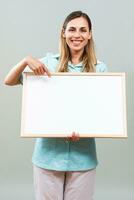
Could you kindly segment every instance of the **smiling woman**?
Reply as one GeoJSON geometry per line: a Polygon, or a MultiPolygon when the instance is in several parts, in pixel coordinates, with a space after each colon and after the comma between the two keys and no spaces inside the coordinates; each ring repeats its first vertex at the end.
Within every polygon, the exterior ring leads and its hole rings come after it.
{"type": "Polygon", "coordinates": [[[91,37],[91,31],[89,29],[88,24],[86,19],[82,17],[78,18],[77,18],[70,21],[67,25],[66,30],[65,28],[63,36],[66,40],[66,42],[70,49],[71,54],[72,56],[75,52],[78,53],[79,51],[80,57],[83,52],[85,45],[87,45],[88,41],[91,37]]]}
{"type": "MultiPolygon", "coordinates": [[[[34,167],[34,176],[36,199],[39,200],[48,200],[52,199],[65,200],[82,200],[80,199],[89,200],[93,200],[94,187],[95,175],[95,171],[97,164],[96,147],[94,138],[80,138],[78,134],[74,131],[71,138],[37,138],[32,160],[34,167]]],[[[103,72],[107,69],[104,63],[97,61],[94,49],[94,44],[92,36],[92,28],[91,21],[88,15],[80,11],[76,11],[69,14],[65,20],[61,31],[60,50],[60,54],[56,55],[48,54],[40,60],[36,59],[31,56],[27,56],[11,69],[5,80],[5,84],[10,85],[14,85],[23,83],[23,79],[22,72],[25,70],[32,70],[35,75],[42,75],[46,74],[51,78],[51,72],[99,72],[103,72]]],[[[83,117],[84,116],[80,116],[82,121],[83,117]]]]}
{"type": "Polygon", "coordinates": [[[95,70],[94,66],[97,64],[96,56],[95,55],[94,44],[92,34],[92,26],[91,21],[89,17],[86,13],[82,13],[81,11],[77,11],[72,13],[65,19],[65,20],[62,27],[61,34],[60,54],[60,58],[59,67],[58,71],[62,72],[66,72],[67,70],[67,64],[69,60],[75,65],[83,61],[83,69],[82,71],[90,72],[94,72],[95,70]]]}

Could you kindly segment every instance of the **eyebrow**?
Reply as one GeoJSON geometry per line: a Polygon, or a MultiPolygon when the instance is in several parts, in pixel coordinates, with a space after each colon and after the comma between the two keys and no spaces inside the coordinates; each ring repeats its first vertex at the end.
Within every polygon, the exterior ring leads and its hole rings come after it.
{"type": "MultiPolygon", "coordinates": [[[[80,27],[81,29],[86,28],[88,27],[80,27]]],[[[71,28],[78,28],[76,27],[68,27],[71,28]]]]}

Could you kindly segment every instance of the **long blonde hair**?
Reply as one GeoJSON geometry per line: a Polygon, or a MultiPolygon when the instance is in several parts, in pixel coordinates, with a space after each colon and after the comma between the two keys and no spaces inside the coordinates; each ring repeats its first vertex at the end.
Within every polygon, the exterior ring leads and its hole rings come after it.
{"type": "MultiPolygon", "coordinates": [[[[73,19],[81,17],[85,18],[87,20],[89,28],[90,33],[92,29],[92,26],[91,21],[89,17],[89,16],[81,11],[75,11],[71,13],[66,17],[66,18],[64,22],[61,30],[60,41],[60,55],[59,59],[58,72],[67,72],[68,70],[68,61],[72,60],[71,59],[70,51],[65,39],[63,36],[63,32],[64,32],[69,21],[71,21],[73,19]]],[[[95,54],[94,46],[94,42],[92,36],[91,37],[88,41],[87,45],[85,46],[83,54],[81,58],[81,59],[83,62],[83,70],[81,71],[90,72],[95,72],[95,66],[97,62],[95,54]]]]}

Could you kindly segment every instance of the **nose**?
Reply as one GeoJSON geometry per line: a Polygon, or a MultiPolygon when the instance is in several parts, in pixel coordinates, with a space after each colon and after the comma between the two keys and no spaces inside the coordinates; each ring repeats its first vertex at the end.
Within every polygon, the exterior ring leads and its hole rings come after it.
{"type": "Polygon", "coordinates": [[[74,33],[74,37],[80,37],[80,31],[78,30],[77,29],[74,33]]]}

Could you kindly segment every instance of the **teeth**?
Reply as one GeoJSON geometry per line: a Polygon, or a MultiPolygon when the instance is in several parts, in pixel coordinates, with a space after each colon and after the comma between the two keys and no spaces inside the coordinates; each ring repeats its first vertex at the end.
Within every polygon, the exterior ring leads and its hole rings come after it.
{"type": "Polygon", "coordinates": [[[81,44],[81,41],[75,40],[74,40],[71,42],[79,44],[80,42],[81,44]]]}

